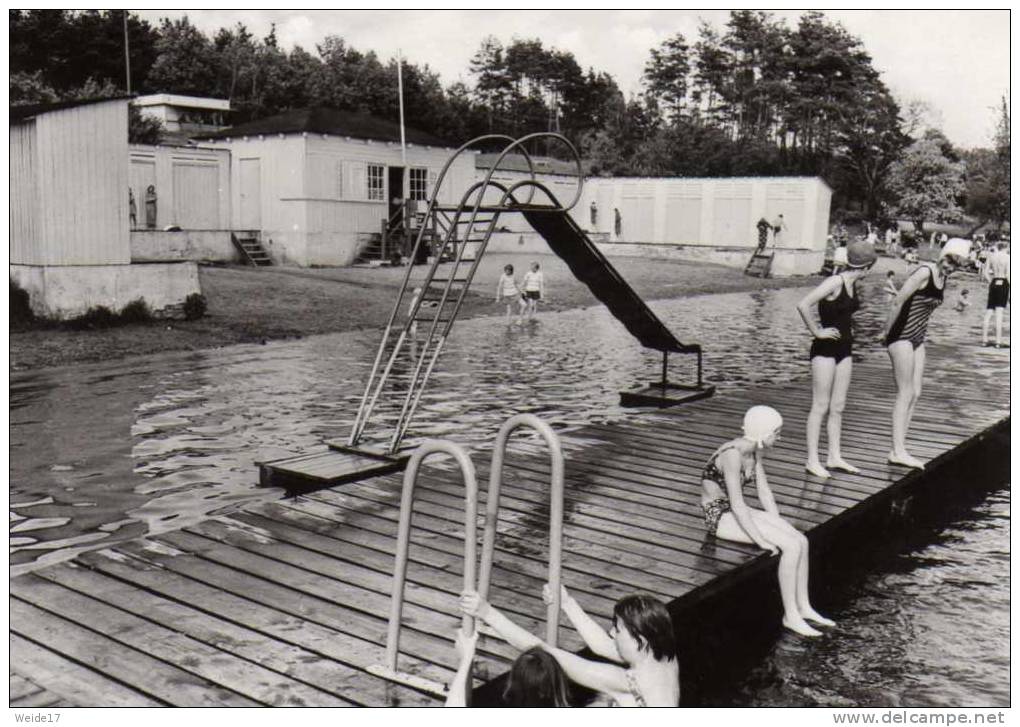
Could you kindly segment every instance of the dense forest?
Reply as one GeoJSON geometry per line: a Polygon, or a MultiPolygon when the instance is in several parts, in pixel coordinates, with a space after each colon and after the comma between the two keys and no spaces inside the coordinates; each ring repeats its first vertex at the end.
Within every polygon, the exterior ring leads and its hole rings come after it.
{"type": "MultiPolygon", "coordinates": [[[[658,176],[820,175],[834,188],[839,213],[871,220],[894,215],[918,222],[959,220],[965,213],[977,223],[1001,224],[1009,218],[1009,109],[1006,97],[994,112],[997,132],[991,148],[961,151],[927,121],[923,103],[901,105],[886,86],[861,41],[819,12],[805,12],[794,27],[764,11],[733,11],[722,29],[702,22],[696,38],[675,34],[650,52],[644,67],[642,93],[627,99],[609,74],[581,67],[571,53],[548,47],[536,39],[485,37],[466,70],[473,83],[445,86],[430,66],[405,59],[402,69],[408,124],[457,143],[490,131],[518,135],[539,131],[559,131],[578,146],[595,174],[658,176]]],[[[235,123],[314,105],[362,111],[396,121],[398,114],[396,59],[382,60],[370,49],[355,49],[339,36],[326,36],[313,50],[280,47],[274,30],[258,39],[242,23],[206,36],[185,17],[153,25],[126,11],[11,10],[10,14],[10,87],[12,104],[126,92],[124,24],[129,38],[131,93],[169,92],[230,99],[235,123]]]]}

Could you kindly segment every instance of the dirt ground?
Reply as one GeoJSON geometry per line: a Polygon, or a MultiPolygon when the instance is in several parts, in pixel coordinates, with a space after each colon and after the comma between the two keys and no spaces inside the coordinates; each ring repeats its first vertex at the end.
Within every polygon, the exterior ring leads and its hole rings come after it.
{"type": "MultiPolygon", "coordinates": [[[[207,316],[199,320],[164,322],[88,331],[49,329],[10,333],[10,371],[113,359],[165,351],[194,350],[344,331],[384,327],[407,268],[265,268],[204,266],[200,268],[200,283],[208,304],[207,316]]],[[[614,257],[611,262],[645,300],[694,296],[702,294],[812,285],[818,277],[800,277],[764,280],[744,276],[740,270],[717,265],[633,257],[614,257]]],[[[598,304],[586,286],[575,279],[563,262],[555,255],[491,254],[482,259],[460,317],[499,315],[503,308],[494,303],[495,287],[503,265],[514,264],[518,281],[533,260],[541,263],[548,294],[539,311],[555,311],[598,304]]],[[[424,277],[426,265],[412,268],[413,278],[424,277]]]]}

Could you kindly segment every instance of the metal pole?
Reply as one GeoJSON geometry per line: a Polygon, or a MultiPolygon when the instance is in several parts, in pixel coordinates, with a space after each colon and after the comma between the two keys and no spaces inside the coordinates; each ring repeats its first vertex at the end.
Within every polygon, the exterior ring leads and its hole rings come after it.
{"type": "Polygon", "coordinates": [[[397,52],[398,58],[398,65],[397,69],[398,77],[398,85],[401,149],[401,158],[404,171],[402,179],[401,199],[406,199],[407,196],[405,192],[408,184],[408,176],[406,154],[405,124],[402,79],[402,56],[399,48],[397,52]]]}
{"type": "Polygon", "coordinates": [[[564,472],[564,460],[559,438],[549,424],[533,414],[519,414],[508,419],[500,428],[494,448],[487,496],[486,513],[478,587],[478,592],[483,598],[487,598],[493,562],[504,457],[509,437],[515,430],[525,427],[534,429],[541,434],[550,450],[551,463],[550,512],[548,582],[552,595],[552,603],[547,607],[546,642],[553,647],[557,645],[560,606],[564,472]]]}
{"type": "Polygon", "coordinates": [[[131,86],[130,65],[129,48],[128,24],[128,10],[125,8],[123,18],[124,45],[125,55],[126,79],[126,91],[129,95],[132,93],[131,86]]]}
{"type": "MultiPolygon", "coordinates": [[[[393,672],[397,671],[397,664],[405,582],[407,569],[412,511],[417,474],[422,461],[431,454],[442,452],[452,456],[460,467],[465,485],[465,542],[463,574],[463,586],[465,590],[476,588],[477,539],[476,534],[477,510],[477,483],[474,466],[467,452],[460,446],[450,442],[437,440],[428,440],[417,449],[410,459],[404,474],[390,614],[388,626],[385,665],[393,672]]],[[[474,632],[474,619],[464,614],[461,626],[468,635],[474,632]]]]}
{"type": "Polygon", "coordinates": [[[663,352],[662,371],[662,387],[664,392],[667,386],[667,374],[668,352],[664,350],[663,352]]]}

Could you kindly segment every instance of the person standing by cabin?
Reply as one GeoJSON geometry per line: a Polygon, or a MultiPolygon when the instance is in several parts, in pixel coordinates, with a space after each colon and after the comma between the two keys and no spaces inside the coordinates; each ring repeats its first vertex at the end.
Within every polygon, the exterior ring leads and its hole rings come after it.
{"type": "Polygon", "coordinates": [[[534,318],[537,308],[538,301],[545,299],[544,278],[538,262],[532,262],[530,271],[524,275],[522,283],[524,296],[526,303],[526,309],[529,320],[534,318]]]}
{"type": "Polygon", "coordinates": [[[775,248],[779,247],[782,239],[782,235],[786,229],[786,225],[783,214],[779,213],[772,223],[773,239],[773,247],[775,248]]]}
{"type": "Polygon", "coordinates": [[[622,233],[622,217],[620,212],[618,208],[614,208],[614,229],[615,235],[618,239],[622,233]]]}
{"type": "Polygon", "coordinates": [[[129,187],[129,224],[131,229],[137,229],[137,205],[133,194],[133,190],[129,187]]]}
{"type": "Polygon", "coordinates": [[[772,227],[768,221],[763,217],[757,222],[758,239],[755,254],[759,254],[762,253],[767,245],[769,231],[772,227]]]}
{"type": "MultiPolygon", "coordinates": [[[[586,613],[565,589],[561,587],[561,608],[584,641],[595,654],[611,662],[589,660],[548,644],[513,622],[473,591],[465,591],[461,597],[461,612],[482,620],[510,644],[523,652],[538,647],[551,655],[571,681],[608,696],[614,704],[624,707],[677,707],[680,700],[679,665],[672,620],[664,604],[650,595],[637,594],[622,598],[614,606],[612,627],[608,633],[586,613]]],[[[552,603],[552,595],[547,584],[542,591],[547,604],[552,603]]]]}
{"type": "Polygon", "coordinates": [[[906,450],[906,437],[917,400],[921,392],[926,353],[925,338],[931,315],[943,302],[947,278],[966,261],[958,255],[950,252],[941,254],[938,264],[923,263],[911,273],[892,302],[885,328],[884,339],[893,369],[897,392],[892,414],[892,447],[888,457],[888,463],[922,469],[925,464],[906,450]]]}
{"type": "Polygon", "coordinates": [[[781,517],[765,475],[764,464],[765,452],[773,447],[779,438],[783,422],[781,414],[770,406],[752,406],[745,414],[743,422],[743,436],[725,443],[714,452],[702,472],[702,506],[708,533],[725,540],[754,545],[773,554],[779,553],[778,579],[784,614],[782,621],[784,627],[804,636],[820,636],[821,632],[814,628],[808,621],[824,626],[835,626],[834,622],[815,611],[808,600],[808,573],[809,563],[807,538],[781,517]],[[758,499],[765,510],[753,509],[744,501],[743,490],[751,482],[755,483],[758,499]]]}
{"type": "Polygon", "coordinates": [[[597,224],[598,209],[596,200],[592,199],[590,206],[590,223],[593,230],[596,228],[597,224]]]}
{"type": "Polygon", "coordinates": [[[145,216],[147,229],[155,229],[157,222],[157,195],[154,185],[148,185],[145,196],[145,216]]]}
{"type": "Polygon", "coordinates": [[[999,348],[1002,344],[1002,325],[1003,313],[1008,305],[1010,288],[1010,257],[1007,251],[1005,242],[999,242],[994,252],[987,256],[983,271],[983,277],[989,284],[987,304],[982,329],[982,345],[988,345],[988,329],[993,313],[995,318],[995,347],[999,348]]]}
{"type": "Polygon", "coordinates": [[[861,306],[855,283],[869,273],[876,260],[876,254],[872,246],[862,241],[856,241],[846,248],[848,261],[846,269],[827,278],[799,302],[797,309],[813,338],[809,354],[812,376],[812,405],[807,420],[807,471],[818,477],[827,478],[831,475],[827,467],[853,473],[860,471],[845,461],[841,453],[841,432],[842,418],[852,373],[852,315],[861,306]],[[827,415],[828,451],[826,467],[820,463],[818,449],[822,419],[827,415]],[[815,312],[819,322],[815,323],[815,312]]]}
{"type": "Polygon", "coordinates": [[[515,302],[518,306],[519,322],[523,323],[524,311],[526,307],[525,298],[518,286],[514,277],[514,270],[513,265],[507,264],[497,284],[496,296],[495,300],[497,304],[502,300],[506,299],[506,316],[507,324],[511,323],[513,306],[515,302]]]}

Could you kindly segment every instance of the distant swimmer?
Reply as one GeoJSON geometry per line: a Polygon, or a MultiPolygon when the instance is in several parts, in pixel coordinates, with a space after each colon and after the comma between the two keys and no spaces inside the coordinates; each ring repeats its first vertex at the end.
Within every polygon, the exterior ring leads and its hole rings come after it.
{"type": "Polygon", "coordinates": [[[982,345],[988,345],[988,329],[993,313],[995,318],[995,346],[999,348],[1002,344],[1002,325],[1003,311],[1008,307],[1010,288],[1010,256],[1007,250],[1007,243],[1001,241],[996,245],[996,250],[987,257],[983,272],[984,278],[989,284],[987,304],[982,330],[982,345]]]}

